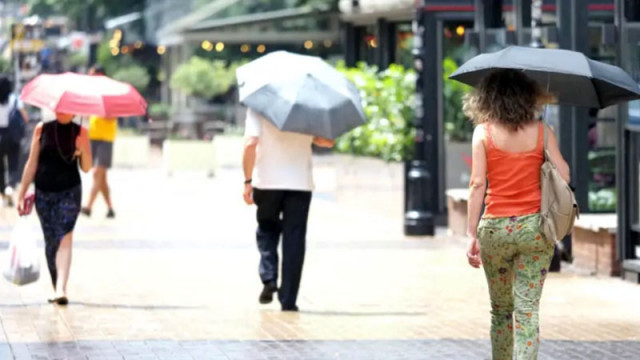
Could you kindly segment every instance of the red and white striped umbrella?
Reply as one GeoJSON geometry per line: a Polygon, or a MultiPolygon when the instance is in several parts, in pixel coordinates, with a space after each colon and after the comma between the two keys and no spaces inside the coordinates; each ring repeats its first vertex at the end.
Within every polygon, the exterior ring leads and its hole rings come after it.
{"type": "Polygon", "coordinates": [[[86,75],[68,72],[61,74],[42,74],[26,84],[21,93],[21,100],[26,103],[37,107],[46,108],[54,112],[88,116],[93,115],[109,118],[124,116],[134,116],[145,115],[147,111],[147,103],[137,90],[131,85],[123,82],[117,81],[105,76],[86,75]]]}

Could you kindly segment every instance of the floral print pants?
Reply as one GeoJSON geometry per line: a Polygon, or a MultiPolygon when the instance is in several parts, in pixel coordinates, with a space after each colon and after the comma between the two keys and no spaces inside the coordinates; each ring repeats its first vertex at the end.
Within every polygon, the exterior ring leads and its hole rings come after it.
{"type": "Polygon", "coordinates": [[[518,217],[481,219],[478,229],[478,234],[484,271],[487,279],[492,309],[491,336],[493,360],[513,360],[515,338],[515,359],[520,360],[537,360],[539,341],[539,303],[545,278],[554,252],[554,241],[549,241],[540,233],[539,224],[540,218],[538,214],[518,217]]]}
{"type": "Polygon", "coordinates": [[[56,257],[61,242],[65,235],[73,231],[80,211],[82,194],[82,189],[80,184],[74,188],[69,190],[58,192],[46,192],[36,189],[35,198],[35,206],[41,225],[44,234],[45,246],[45,252],[53,287],[56,288],[57,276],[56,257]]]}

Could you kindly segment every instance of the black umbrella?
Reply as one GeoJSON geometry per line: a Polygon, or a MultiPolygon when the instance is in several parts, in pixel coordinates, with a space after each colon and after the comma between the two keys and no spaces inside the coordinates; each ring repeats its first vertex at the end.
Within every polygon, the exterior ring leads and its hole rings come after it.
{"type": "Polygon", "coordinates": [[[635,81],[621,68],[590,59],[581,53],[567,50],[531,48],[527,47],[511,46],[495,53],[481,54],[464,63],[450,78],[472,86],[478,85],[485,76],[496,70],[509,69],[521,70],[557,97],[558,103],[596,108],[603,108],[620,102],[640,99],[640,89],[635,81]]]}

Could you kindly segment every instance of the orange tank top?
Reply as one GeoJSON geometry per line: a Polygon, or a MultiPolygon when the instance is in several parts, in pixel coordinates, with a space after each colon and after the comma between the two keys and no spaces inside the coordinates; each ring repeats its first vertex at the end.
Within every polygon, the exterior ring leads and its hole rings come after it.
{"type": "Polygon", "coordinates": [[[544,160],[543,149],[543,125],[541,121],[538,132],[538,144],[534,150],[525,152],[509,152],[501,150],[495,146],[491,134],[490,124],[486,122],[487,164],[487,171],[488,187],[485,202],[485,209],[484,218],[494,218],[529,215],[540,212],[541,195],[540,182],[540,170],[544,160]]]}

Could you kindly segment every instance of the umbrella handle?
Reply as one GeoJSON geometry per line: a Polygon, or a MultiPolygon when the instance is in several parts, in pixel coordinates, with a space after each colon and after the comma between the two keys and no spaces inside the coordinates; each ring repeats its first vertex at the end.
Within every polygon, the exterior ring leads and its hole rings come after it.
{"type": "MultiPolygon", "coordinates": [[[[546,103],[544,108],[543,117],[543,121],[545,121],[547,117],[548,113],[548,103],[546,103]]],[[[548,77],[547,84],[547,90],[546,88],[547,93],[549,93],[550,87],[550,75],[551,74],[547,73],[547,79],[548,77]]]]}

